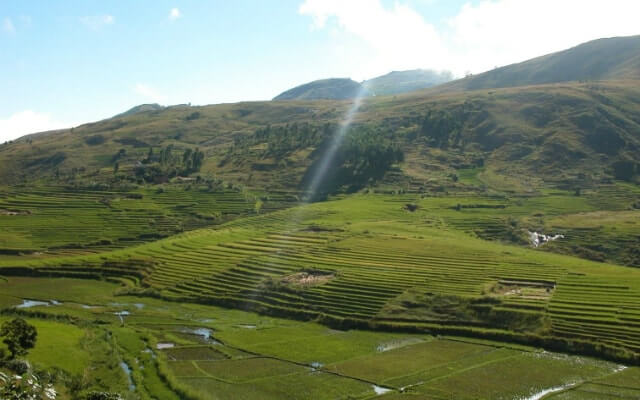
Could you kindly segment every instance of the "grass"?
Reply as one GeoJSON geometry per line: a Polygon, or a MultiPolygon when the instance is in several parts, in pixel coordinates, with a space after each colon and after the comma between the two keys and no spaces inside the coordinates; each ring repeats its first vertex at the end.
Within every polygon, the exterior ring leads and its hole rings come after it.
{"type": "Polygon", "coordinates": [[[574,360],[560,358],[543,354],[524,354],[494,362],[475,368],[470,368],[454,374],[434,379],[424,385],[418,386],[416,390],[426,393],[448,393],[456,398],[464,399],[483,398],[516,398],[520,396],[530,396],[547,388],[560,386],[569,382],[578,382],[611,373],[616,366],[604,364],[600,362],[581,362],[577,365],[574,360]],[[509,390],[504,389],[508,384],[509,390]]]}
{"type": "Polygon", "coordinates": [[[238,360],[214,361],[209,362],[205,361],[195,363],[197,369],[201,371],[203,375],[227,382],[234,383],[247,383],[272,377],[292,374],[306,372],[307,368],[291,363],[273,359],[256,357],[238,360]]]}
{"type": "MultiPolygon", "coordinates": [[[[37,367],[44,368],[58,368],[75,375],[81,375],[85,369],[89,366],[90,358],[90,349],[84,348],[83,344],[86,334],[85,330],[75,326],[59,322],[33,319],[27,319],[27,322],[35,326],[37,330],[38,334],[36,345],[33,349],[29,351],[29,358],[37,367]]],[[[0,323],[7,321],[10,318],[4,317],[0,317],[0,323]]]]}
{"type": "Polygon", "coordinates": [[[49,278],[35,279],[15,276],[17,277],[8,277],[6,282],[0,282],[0,287],[4,296],[14,299],[31,299],[48,301],[53,300],[64,302],[68,300],[88,305],[104,302],[108,299],[112,298],[114,291],[119,288],[116,284],[103,281],[91,281],[69,278],[49,278]],[[29,293],[34,297],[26,297],[25,293],[29,293]]]}

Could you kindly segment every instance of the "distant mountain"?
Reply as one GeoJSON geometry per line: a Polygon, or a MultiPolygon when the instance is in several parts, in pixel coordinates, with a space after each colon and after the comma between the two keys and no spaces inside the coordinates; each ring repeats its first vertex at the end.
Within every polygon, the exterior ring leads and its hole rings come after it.
{"type": "Polygon", "coordinates": [[[499,68],[480,74],[440,85],[433,90],[437,92],[447,92],[522,86],[574,81],[599,80],[640,79],[640,36],[631,36],[600,39],[588,42],[569,49],[536,58],[520,63],[499,68]]]}
{"type": "Polygon", "coordinates": [[[298,86],[288,90],[275,97],[273,100],[306,100],[327,99],[336,100],[347,99],[356,97],[363,88],[361,84],[350,79],[346,78],[333,78],[314,81],[298,86]]]}
{"type": "Polygon", "coordinates": [[[394,71],[382,76],[370,79],[360,83],[347,78],[336,78],[313,81],[288,90],[277,96],[272,100],[311,100],[322,99],[337,100],[353,98],[359,94],[369,96],[389,95],[403,93],[427,88],[453,80],[452,74],[448,72],[439,73],[435,71],[417,69],[404,71],[394,71]]]}
{"type": "Polygon", "coordinates": [[[158,103],[154,103],[152,104],[142,104],[134,107],[126,111],[115,116],[113,117],[122,117],[131,115],[144,112],[153,111],[159,111],[164,109],[167,107],[157,104],[158,103]]]}
{"type": "Polygon", "coordinates": [[[394,71],[382,76],[377,77],[363,82],[363,84],[371,95],[389,95],[403,93],[427,88],[451,81],[454,78],[451,72],[445,71],[440,73],[432,70],[428,70],[416,69],[417,70],[398,71],[394,71]]]}

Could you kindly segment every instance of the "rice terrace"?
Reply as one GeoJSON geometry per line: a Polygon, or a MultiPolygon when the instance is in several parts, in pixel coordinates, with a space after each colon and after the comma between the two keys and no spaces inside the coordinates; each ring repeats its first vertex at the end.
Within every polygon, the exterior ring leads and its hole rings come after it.
{"type": "MultiPolygon", "coordinates": [[[[245,76],[251,85],[280,88],[281,94],[267,101],[260,90],[239,99],[227,96],[230,80],[215,80],[221,91],[213,105],[157,105],[179,97],[168,85],[164,96],[139,83],[134,91],[147,102],[111,117],[93,117],[78,103],[77,118],[97,122],[19,129],[37,116],[0,121],[0,357],[0,400],[235,399],[525,400],[640,399],[640,36],[625,36],[624,18],[605,40],[593,37],[530,59],[514,59],[502,67],[460,75],[455,68],[409,69],[401,45],[393,54],[404,69],[359,81],[343,78],[322,79],[281,91],[294,83],[282,70],[268,78],[245,76]]],[[[104,58],[114,40],[129,54],[123,10],[114,2],[112,16],[93,3],[73,22],[87,37],[57,30],[63,51],[76,36],[79,48],[101,43],[96,51],[104,58]]],[[[331,25],[333,41],[361,34],[338,3],[310,0],[289,2],[299,20],[313,15],[315,27],[281,43],[303,53],[331,25]]],[[[12,3],[0,8],[4,24],[0,46],[16,59],[36,57],[12,46],[43,34],[41,20],[71,13],[67,2],[46,6],[36,19],[33,5],[12,3]]],[[[213,13],[212,4],[187,4],[178,9],[145,2],[145,18],[160,18],[163,25],[148,28],[184,57],[203,43],[177,45],[163,29],[183,38],[186,20],[213,13]],[[160,17],[148,9],[162,8],[160,17]]],[[[82,81],[84,70],[105,75],[99,89],[110,94],[123,74],[87,61],[74,74],[47,75],[53,82],[82,81]]],[[[372,9],[362,13],[387,22],[416,12],[409,2],[353,1],[372,9]]],[[[183,64],[162,56],[166,67],[136,58],[130,73],[145,65],[148,80],[183,64]]],[[[248,47],[261,35],[247,33],[234,8],[213,4],[239,26],[230,27],[248,47]]],[[[505,6],[506,0],[459,4],[461,13],[505,6]]],[[[308,72],[320,76],[351,70],[306,62],[308,72]]],[[[179,78],[195,99],[202,94],[187,73],[179,78]]],[[[150,33],[130,40],[153,53],[160,44],[140,41],[150,33]]],[[[23,69],[0,66],[0,70],[22,82],[23,69]]],[[[88,96],[100,108],[114,99],[88,96]]],[[[344,68],[364,62],[355,51],[344,68]]],[[[38,102],[25,92],[17,103],[38,102]]],[[[431,68],[431,58],[420,58],[422,67],[431,68]]],[[[190,66],[193,77],[206,73],[190,66]]]]}

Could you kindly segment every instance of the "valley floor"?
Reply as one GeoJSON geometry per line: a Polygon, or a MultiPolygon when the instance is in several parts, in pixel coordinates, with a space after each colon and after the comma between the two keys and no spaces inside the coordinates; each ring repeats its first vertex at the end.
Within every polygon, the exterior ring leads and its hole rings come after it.
{"type": "Polygon", "coordinates": [[[206,306],[114,295],[120,289],[117,285],[104,282],[62,278],[10,278],[1,284],[2,321],[15,314],[23,316],[39,330],[38,344],[28,357],[36,368],[59,369],[58,388],[64,398],[77,394],[79,390],[100,389],[121,392],[125,398],[262,399],[441,399],[538,399],[541,394],[550,392],[544,399],[599,399],[638,398],[640,394],[640,369],[584,357],[570,356],[502,343],[456,337],[330,329],[312,322],[300,322],[263,316],[248,312],[206,306]],[[25,298],[55,303],[21,308],[25,298]],[[82,383],[71,392],[65,384],[75,379],[82,383]]]}

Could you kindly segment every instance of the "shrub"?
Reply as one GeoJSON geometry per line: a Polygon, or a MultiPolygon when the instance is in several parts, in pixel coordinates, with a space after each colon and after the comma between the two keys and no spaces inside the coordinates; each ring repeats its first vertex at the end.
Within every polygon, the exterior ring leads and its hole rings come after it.
{"type": "Polygon", "coordinates": [[[89,393],[88,393],[86,397],[86,400],[122,400],[122,398],[118,393],[93,391],[89,393]]]}
{"type": "Polygon", "coordinates": [[[102,144],[105,142],[105,138],[101,135],[97,134],[97,135],[90,136],[86,138],[85,139],[85,143],[90,146],[93,146],[102,144]]]}

